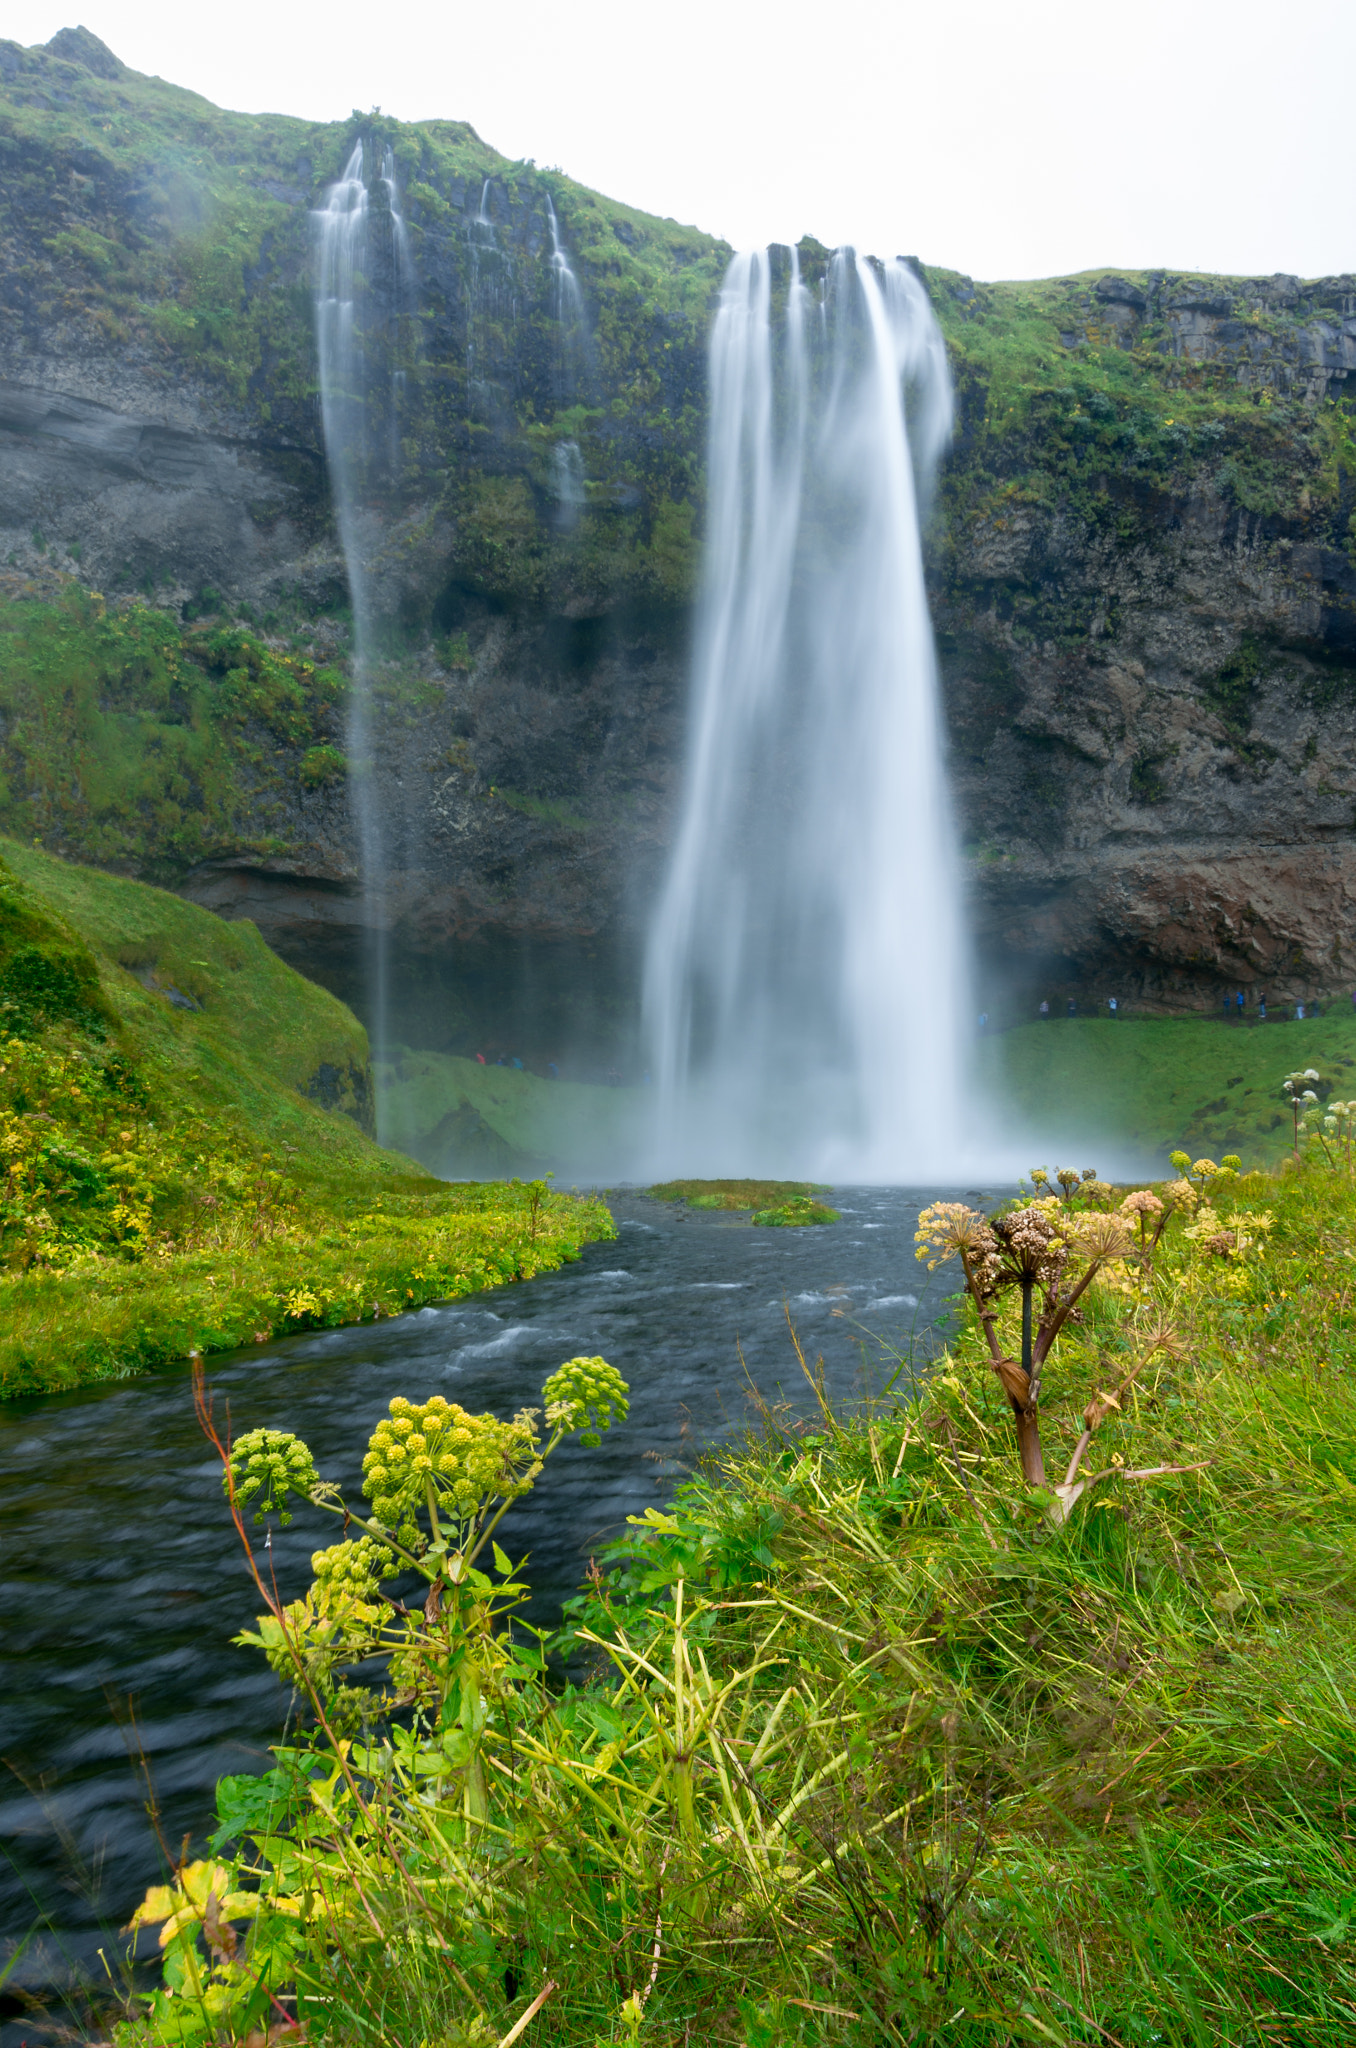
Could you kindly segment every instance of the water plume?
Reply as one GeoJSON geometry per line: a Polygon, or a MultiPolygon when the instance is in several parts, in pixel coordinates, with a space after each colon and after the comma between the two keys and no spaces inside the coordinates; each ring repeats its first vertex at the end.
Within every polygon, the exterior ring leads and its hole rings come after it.
{"type": "Polygon", "coordinates": [[[935,655],[924,584],[920,520],[953,412],[944,345],[921,282],[902,260],[879,264],[840,249],[817,297],[803,283],[794,250],[738,254],[724,280],[711,346],[708,528],[696,626],[687,778],[668,872],[650,925],[643,1008],[656,1091],[651,1161],[656,1172],[799,1173],[896,1181],[955,1169],[964,976],[958,879],[942,754],[935,655]]]}
{"type": "Polygon", "coordinates": [[[363,898],[369,1026],[374,1056],[383,1057],[387,1036],[385,912],[381,899],[386,863],[382,820],[375,789],[372,671],[376,637],[376,562],[382,546],[381,504],[398,485],[400,416],[403,393],[402,326],[410,295],[411,264],[391,150],[371,151],[378,168],[368,177],[368,146],[360,138],[321,208],[312,215],[316,255],[316,328],[322,423],[334,512],[347,573],[353,617],[352,670],[346,741],[363,898]]]}

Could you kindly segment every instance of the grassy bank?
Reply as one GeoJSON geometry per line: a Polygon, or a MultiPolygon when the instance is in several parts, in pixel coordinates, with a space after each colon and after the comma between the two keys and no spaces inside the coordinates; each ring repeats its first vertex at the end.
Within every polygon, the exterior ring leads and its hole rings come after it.
{"type": "Polygon", "coordinates": [[[1032,1132],[1047,1149],[1077,1144],[1140,1163],[1138,1171],[1166,1170],[1168,1152],[1177,1144],[1218,1157],[1235,1151],[1249,1164],[1273,1165],[1289,1147],[1290,1115],[1281,1099],[1280,1078],[1290,1069],[1316,1066],[1342,1096],[1356,1091],[1356,1015],[1345,1005],[1303,1022],[1232,1025],[1213,1019],[1061,1019],[1019,1027],[980,1041],[974,1051],[973,1074],[992,1101],[1000,1102],[1009,1127],[1032,1132]]]}
{"type": "Polygon", "coordinates": [[[289,1331],[374,1317],[552,1268],[613,1227],[605,1207],[531,1186],[449,1186],[371,1140],[371,1085],[365,1033],[341,1003],[282,964],[247,921],[229,925],[169,894],[0,841],[0,1153],[0,1393],[9,1396],[133,1373],[199,1350],[229,1349],[289,1331]]]}
{"type": "MultiPolygon", "coordinates": [[[[1009,1380],[1020,1348],[1020,1288],[984,1297],[1005,1372],[991,1368],[981,1313],[967,1307],[941,1369],[849,1419],[822,1408],[808,1426],[770,1412],[749,1442],[716,1456],[667,1513],[650,1511],[574,1605],[575,1684],[546,1683],[501,1625],[516,1596],[510,1559],[488,1542],[499,1503],[531,1484],[532,1445],[509,1425],[394,1406],[369,1452],[365,1539],[318,1554],[308,1598],[262,1618],[260,1642],[309,1697],[315,1722],[263,1780],[224,1780],[216,1862],[183,1865],[142,1917],[165,1928],[171,1985],[125,2040],[200,2039],[239,2039],[273,2010],[299,2019],[310,2042],[678,2043],[1007,2044],[1342,2042],[1356,2031],[1356,1856],[1348,1818],[1356,1760],[1356,1347],[1350,1274],[1356,1187],[1314,1161],[1276,1177],[1201,1171],[1131,1202],[1100,1183],[1005,1226],[1009,1273],[1037,1242],[1038,1349],[1087,1270],[1093,1276],[1050,1348],[1038,1409],[1049,1480],[1023,1483],[1009,1380]],[[422,1481],[399,1460],[430,1444],[441,1542],[418,1533],[422,1481]],[[396,1618],[377,1585],[390,1572],[420,1592],[396,1618]],[[391,1685],[355,1683],[361,1657],[386,1655],[391,1685]]],[[[296,1442],[238,1447],[237,1478],[256,1508],[269,1466],[324,1541],[314,1469],[296,1442]]],[[[548,1384],[555,1432],[586,1422],[584,1399],[615,1401],[596,1361],[574,1361],[569,1399],[548,1384]]],[[[980,1269],[1000,1240],[956,1208],[930,1217],[932,1256],[961,1240],[980,1269]]]]}

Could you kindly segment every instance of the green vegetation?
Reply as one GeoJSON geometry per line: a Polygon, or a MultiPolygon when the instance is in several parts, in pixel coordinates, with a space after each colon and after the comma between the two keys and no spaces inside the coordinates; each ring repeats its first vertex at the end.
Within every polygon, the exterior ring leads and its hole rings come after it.
{"type": "Polygon", "coordinates": [[[365,1506],[325,1486],[305,1445],[274,1430],[236,1447],[226,1484],[241,1537],[247,1511],[342,1515],[353,1536],[315,1553],[310,1591],[290,1600],[257,1572],[258,1645],[311,1709],[264,1777],[223,1780],[211,1860],[179,1863],[137,1916],[162,1930],[166,1989],[135,2002],[122,2043],[242,2041],[280,2007],[316,2042],[681,2043],[692,2033],[749,2047],[943,2041],[969,2048],[1340,2041],[1356,2010],[1351,1701],[1356,1684],[1356,1322],[1348,1281],[1356,1183],[1318,1150],[1277,1178],[1179,1155],[1176,1182],[1127,1196],[1081,1175],[994,1218],[944,1203],[920,1219],[919,1259],[962,1261],[968,1283],[951,1349],[935,1368],[848,1418],[819,1400],[805,1425],[768,1411],[748,1442],[716,1453],[668,1511],[648,1510],[570,1608],[571,1682],[553,1680],[530,1636],[505,1627],[525,1588],[495,1532],[563,1430],[621,1413],[626,1391],[600,1360],[572,1360],[543,1388],[548,1431],[397,1398],[363,1461],[365,1506]],[[1041,1433],[1050,1479],[1024,1481],[1013,1432],[1037,1406],[1041,1433]],[[1021,1341],[1028,1284],[1040,1326],[1021,1341]],[[415,1588],[392,1605],[382,1579],[415,1588]]]}
{"type": "Polygon", "coordinates": [[[138,603],[110,611],[102,600],[69,581],[53,599],[0,600],[0,829],[24,837],[35,834],[88,860],[134,867],[155,878],[170,878],[224,850],[269,850],[259,822],[272,813],[284,831],[283,810],[299,783],[311,788],[343,777],[347,763],[333,745],[312,742],[340,713],[348,685],[335,671],[274,651],[246,631],[214,624],[183,627],[163,611],[138,603]]]}
{"type": "Polygon", "coordinates": [[[792,1195],[784,1202],[754,1211],[750,1222],[756,1227],[792,1228],[828,1224],[841,1220],[838,1211],[805,1195],[792,1195]]]}
{"type": "MultiPolygon", "coordinates": [[[[1141,296],[1142,319],[1123,333],[1095,288],[1113,273],[1097,270],[1066,279],[976,285],[946,270],[928,270],[929,290],[951,352],[967,426],[965,455],[949,466],[943,485],[951,512],[1002,531],[1028,507],[1071,508],[1123,541],[1134,539],[1150,511],[1144,492],[1180,493],[1202,469],[1243,510],[1286,518],[1311,531],[1330,531],[1331,545],[1350,546],[1343,510],[1356,469],[1356,416],[1345,398],[1310,406],[1297,391],[1291,400],[1261,381],[1239,380],[1234,359],[1199,360],[1173,353],[1162,305],[1205,298],[1273,346],[1254,360],[1264,369],[1294,325],[1294,314],[1247,302],[1243,278],[1114,273],[1141,296]]],[[[1051,600],[1033,591],[1019,630],[1039,631],[1039,607],[1051,600]]]]}
{"type": "Polygon", "coordinates": [[[435,1171],[536,1171],[548,1166],[575,1174],[605,1172],[626,1151],[637,1110],[638,1090],[545,1079],[532,1073],[455,1055],[397,1048],[391,1061],[376,1065],[383,1133],[387,1142],[425,1161],[435,1171]]]}
{"type": "Polygon", "coordinates": [[[613,1226],[603,1204],[550,1194],[543,1183],[450,1187],[370,1141],[371,1104],[365,1033],[343,1005],[284,966],[247,921],[228,925],[175,897],[6,842],[0,845],[0,1354],[0,1388],[6,1396],[129,1374],[188,1355],[261,1341],[278,1333],[365,1319],[554,1268],[613,1226]]]}
{"type": "Polygon", "coordinates": [[[821,1184],[760,1180],[678,1180],[649,1187],[645,1192],[653,1199],[669,1202],[682,1202],[693,1209],[714,1209],[736,1211],[770,1210],[794,1200],[807,1200],[822,1191],[821,1184]]]}
{"type": "Polygon", "coordinates": [[[1272,1165],[1290,1148],[1291,1120],[1278,1077],[1288,1069],[1313,1064],[1328,1078],[1323,1087],[1345,1095],[1356,1072],[1356,1015],[1345,1005],[1305,1021],[1239,1026],[1208,1019],[1065,1019],[1019,1027],[981,1041],[973,1054],[976,1079],[993,1100],[1002,1100],[1014,1131],[1039,1133],[1042,1146],[1101,1147],[1150,1171],[1177,1141],[1214,1155],[1237,1151],[1249,1164],[1272,1165]]]}

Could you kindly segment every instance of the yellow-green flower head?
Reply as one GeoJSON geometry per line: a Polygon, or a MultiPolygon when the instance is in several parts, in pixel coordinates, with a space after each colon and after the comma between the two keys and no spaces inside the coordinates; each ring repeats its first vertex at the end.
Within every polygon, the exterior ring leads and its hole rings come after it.
{"type": "Polygon", "coordinates": [[[379,1580],[395,1577],[399,1569],[391,1548],[365,1535],[356,1540],[341,1542],[313,1554],[311,1561],[317,1588],[322,1595],[342,1592],[357,1600],[370,1600],[376,1597],[379,1580]]]}
{"type": "Polygon", "coordinates": [[[400,1396],[391,1401],[391,1420],[381,1420],[373,1434],[363,1464],[363,1490],[371,1501],[374,1515],[385,1527],[415,1530],[413,1517],[426,1503],[431,1485],[439,1507],[464,1520],[474,1517],[490,1498],[514,1499],[529,1490],[541,1468],[536,1456],[536,1432],[530,1416],[520,1416],[506,1424],[491,1414],[475,1416],[437,1395],[419,1406],[400,1396]]]}
{"type": "Polygon", "coordinates": [[[232,1480],[237,1498],[242,1504],[259,1495],[254,1523],[262,1523],[267,1513],[277,1510],[284,1526],[292,1520],[285,1503],[290,1492],[309,1499],[320,1480],[309,1447],[291,1432],[261,1428],[243,1434],[232,1447],[229,1474],[223,1474],[223,1485],[229,1495],[232,1480]]]}
{"type": "Polygon", "coordinates": [[[629,1388],[618,1372],[603,1357],[577,1357],[565,1362],[545,1383],[542,1390],[548,1422],[561,1421],[569,1431],[582,1428],[581,1443],[596,1446],[601,1442],[601,1433],[610,1427],[613,1419],[624,1420],[629,1412],[629,1388]]]}

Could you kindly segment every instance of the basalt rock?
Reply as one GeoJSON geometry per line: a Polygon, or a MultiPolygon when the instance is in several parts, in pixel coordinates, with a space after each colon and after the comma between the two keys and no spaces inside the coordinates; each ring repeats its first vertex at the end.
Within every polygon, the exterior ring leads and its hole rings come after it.
{"type": "MultiPolygon", "coordinates": [[[[410,305],[387,275],[400,439],[363,539],[383,599],[376,776],[390,872],[360,887],[337,704],[284,731],[244,726],[234,813],[192,837],[98,831],[75,740],[0,698],[0,828],[168,882],[228,916],[251,916],[285,956],[356,1000],[372,922],[388,926],[403,1034],[423,1046],[528,1045],[618,1047],[630,1036],[645,918],[670,842],[683,758],[687,637],[701,531],[706,333],[727,247],[500,156],[461,122],[251,120],[128,70],[86,30],[65,30],[39,51],[0,46],[0,604],[36,603],[73,582],[172,614],[187,634],[241,621],[274,651],[343,667],[350,651],[345,570],[332,519],[316,399],[308,217],[361,133],[393,151],[418,289],[410,305]],[[589,312],[586,337],[563,322],[551,237],[553,211],[589,312]]],[[[959,423],[934,512],[930,573],[983,1003],[991,1012],[1068,994],[1187,1008],[1241,983],[1279,999],[1331,991],[1356,973],[1356,281],[1105,274],[1000,288],[920,265],[952,352],[959,423]]],[[[172,811],[205,804],[179,749],[172,811]]],[[[806,240],[799,270],[814,289],[829,253],[806,240]]],[[[159,759],[154,734],[135,743],[149,788],[159,759]]]]}

